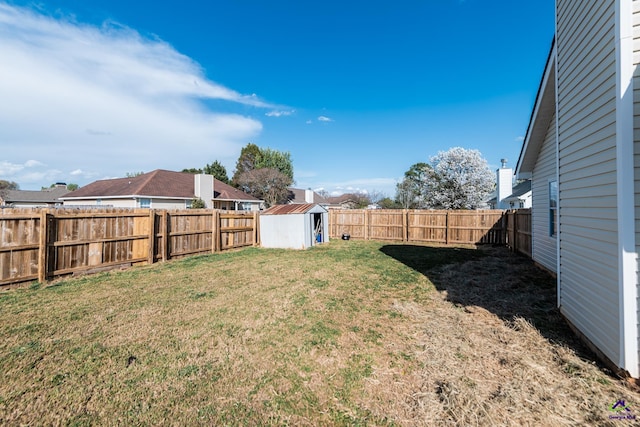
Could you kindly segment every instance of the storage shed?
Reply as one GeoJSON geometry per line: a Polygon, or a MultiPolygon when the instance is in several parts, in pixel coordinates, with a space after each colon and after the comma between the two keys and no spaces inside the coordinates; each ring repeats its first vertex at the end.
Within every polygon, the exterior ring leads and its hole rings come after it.
{"type": "Polygon", "coordinates": [[[306,249],[316,244],[328,241],[329,226],[328,221],[328,211],[323,207],[317,204],[294,204],[290,205],[275,205],[260,214],[260,237],[262,246],[268,248],[306,249]]]}

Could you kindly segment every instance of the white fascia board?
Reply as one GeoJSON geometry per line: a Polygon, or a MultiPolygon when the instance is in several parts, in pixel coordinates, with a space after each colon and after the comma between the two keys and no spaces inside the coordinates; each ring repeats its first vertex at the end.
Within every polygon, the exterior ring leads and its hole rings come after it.
{"type": "Polygon", "coordinates": [[[261,203],[265,201],[261,200],[257,200],[237,199],[229,199],[215,198],[212,200],[217,201],[227,201],[234,202],[253,203],[261,203]]]}
{"type": "Polygon", "coordinates": [[[637,308],[638,287],[636,270],[637,264],[637,255],[635,243],[634,168],[633,159],[634,155],[633,100],[633,15],[632,0],[616,0],[616,109],[616,137],[618,237],[618,244],[620,328],[620,366],[627,370],[632,377],[636,378],[640,376],[638,349],[638,325],[637,308]]]}

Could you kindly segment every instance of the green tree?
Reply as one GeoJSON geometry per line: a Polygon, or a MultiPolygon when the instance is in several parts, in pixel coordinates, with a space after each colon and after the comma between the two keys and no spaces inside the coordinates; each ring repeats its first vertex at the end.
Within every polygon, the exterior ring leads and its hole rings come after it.
{"type": "Polygon", "coordinates": [[[181,171],[181,172],[186,173],[197,174],[201,174],[203,173],[203,169],[195,168],[186,168],[181,171]]]}
{"type": "Polygon", "coordinates": [[[290,152],[284,152],[268,148],[260,150],[255,160],[254,169],[268,168],[278,170],[293,181],[293,167],[290,152]]]}
{"type": "Polygon", "coordinates": [[[244,173],[252,170],[265,169],[273,169],[278,171],[290,179],[293,184],[293,166],[290,153],[268,148],[263,149],[252,143],[249,143],[242,149],[236,165],[235,171],[231,181],[233,185],[239,187],[239,177],[244,173]]]}
{"type": "Polygon", "coordinates": [[[260,148],[256,145],[252,143],[248,143],[245,147],[242,148],[240,155],[237,161],[235,169],[234,174],[231,181],[233,185],[238,186],[238,177],[245,172],[255,169],[255,163],[257,158],[260,154],[260,148]]]}
{"type": "Polygon", "coordinates": [[[143,170],[138,172],[127,172],[125,175],[126,178],[131,178],[139,176],[144,174],[143,170]]]}
{"type": "Polygon", "coordinates": [[[200,198],[198,198],[200,197],[192,199],[192,200],[190,208],[193,209],[202,209],[206,207],[206,205],[204,201],[200,198]]]}
{"type": "Polygon", "coordinates": [[[425,183],[426,177],[430,174],[432,169],[431,165],[423,162],[420,162],[413,165],[405,172],[403,180],[396,185],[396,194],[395,201],[401,207],[407,209],[417,209],[426,207],[425,200],[425,183]]]}
{"type": "Polygon", "coordinates": [[[203,169],[203,173],[212,175],[218,180],[228,184],[229,180],[226,169],[219,161],[215,160],[212,164],[207,164],[203,169]]]}
{"type": "Polygon", "coordinates": [[[384,197],[377,202],[381,209],[398,209],[402,207],[395,201],[388,197],[384,197]]]}

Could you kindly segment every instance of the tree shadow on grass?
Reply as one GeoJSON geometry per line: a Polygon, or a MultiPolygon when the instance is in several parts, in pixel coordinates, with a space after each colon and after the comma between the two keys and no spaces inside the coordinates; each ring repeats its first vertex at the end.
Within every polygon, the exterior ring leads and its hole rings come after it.
{"type": "Polygon", "coordinates": [[[547,339],[572,349],[581,357],[595,360],[595,356],[573,332],[557,308],[556,301],[556,280],[547,272],[538,267],[528,258],[522,255],[510,252],[507,248],[501,246],[483,245],[476,249],[411,245],[385,245],[380,250],[384,253],[426,276],[449,302],[470,312],[476,307],[481,307],[494,314],[507,323],[512,324],[516,318],[524,318],[529,322],[547,339]]]}

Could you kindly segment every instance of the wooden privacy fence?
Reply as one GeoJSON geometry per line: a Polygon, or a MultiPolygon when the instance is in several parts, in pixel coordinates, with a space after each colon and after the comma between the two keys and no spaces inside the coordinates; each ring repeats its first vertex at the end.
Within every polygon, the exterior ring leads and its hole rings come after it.
{"type": "Polygon", "coordinates": [[[411,242],[426,242],[448,244],[503,244],[530,257],[532,252],[531,209],[520,209],[511,211],[493,210],[335,210],[329,210],[330,237],[338,238],[344,233],[349,234],[352,238],[372,240],[387,240],[411,242]]]}
{"type": "Polygon", "coordinates": [[[145,209],[128,210],[124,209],[94,210],[49,209],[35,210],[0,209],[0,285],[35,280],[42,282],[61,275],[141,263],[151,263],[194,254],[217,252],[245,246],[259,245],[258,213],[242,213],[213,210],[196,210],[176,211],[145,209]]]}
{"type": "Polygon", "coordinates": [[[500,210],[329,210],[330,237],[338,238],[344,233],[349,234],[351,238],[371,240],[388,240],[412,242],[426,242],[448,244],[477,244],[481,243],[500,244],[506,244],[506,228],[504,211],[500,210]]]}
{"type": "Polygon", "coordinates": [[[511,210],[506,212],[505,215],[507,227],[507,238],[506,245],[510,247],[511,250],[520,252],[532,258],[532,232],[531,209],[519,209],[517,210],[511,210]]]}

